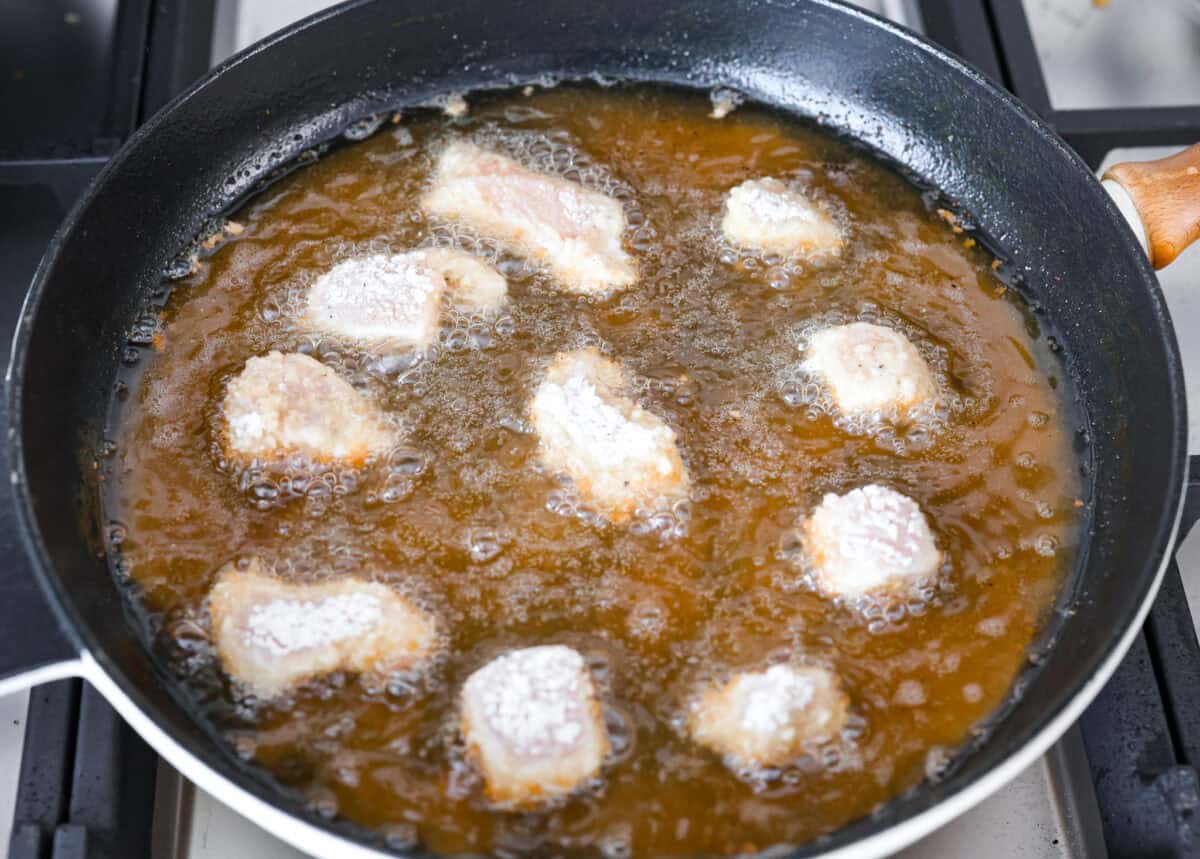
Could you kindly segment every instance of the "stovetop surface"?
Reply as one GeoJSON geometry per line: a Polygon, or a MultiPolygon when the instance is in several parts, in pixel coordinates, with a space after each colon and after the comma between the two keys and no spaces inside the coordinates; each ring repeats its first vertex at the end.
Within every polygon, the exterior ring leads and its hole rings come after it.
{"type": "MultiPolygon", "coordinates": [[[[10,123],[0,133],[0,346],[6,348],[21,300],[43,249],[72,202],[119,140],[196,71],[297,18],[331,4],[321,0],[217,0],[202,37],[173,48],[164,34],[177,33],[178,21],[154,16],[173,4],[148,0],[99,0],[83,5],[46,0],[35,10],[21,0],[0,0],[0,21],[11,22],[13,12],[48,23],[58,42],[21,43],[1,36],[0,109],[6,116],[23,115],[35,105],[16,85],[39,75],[68,76],[83,70],[91,82],[56,102],[75,112],[65,119],[37,104],[37,120],[18,136],[10,123]],[[123,45],[136,36],[155,48],[144,55],[83,43],[108,31],[123,45]],[[45,52],[55,45],[78,53],[67,68],[45,62],[45,52]],[[115,70],[109,78],[95,71],[106,63],[115,70]]],[[[1042,112],[1129,106],[1200,105],[1200,3],[1067,0],[1025,0],[1029,33],[1043,77],[1042,112]]],[[[1101,752],[1093,728],[1090,747],[1077,726],[1054,749],[991,799],[902,854],[907,859],[967,856],[1054,857],[1138,855],[1140,808],[1116,809],[1097,803],[1095,756],[1101,752]],[[1130,833],[1113,839],[1123,817],[1130,833]]],[[[94,694],[67,683],[0,700],[0,844],[8,844],[14,809],[36,808],[26,784],[38,760],[22,759],[22,744],[30,742],[36,755],[73,753],[62,760],[60,816],[99,814],[79,798],[79,773],[70,769],[138,759],[144,770],[153,757],[94,694]],[[34,719],[87,717],[91,728],[64,728],[69,738],[57,747],[31,743],[27,722],[32,712],[34,719]]],[[[117,779],[118,806],[139,834],[88,849],[64,836],[13,847],[12,859],[147,855],[193,859],[260,857],[287,859],[303,855],[275,839],[159,762],[149,785],[117,779]]],[[[995,67],[1019,87],[1025,79],[1007,69],[1012,24],[995,13],[1014,0],[972,0],[948,11],[959,0],[862,0],[861,4],[919,30],[923,22],[932,37],[955,36],[965,47],[978,43],[980,27],[997,29],[995,67]],[[992,10],[975,21],[972,8],[992,10]]],[[[1189,400],[1200,379],[1200,251],[1196,246],[1159,276],[1182,343],[1189,400]]],[[[1200,538],[1185,541],[1178,556],[1187,603],[1200,609],[1200,538]]],[[[1081,152],[1106,151],[1111,141],[1157,139],[1155,135],[1097,133],[1090,125],[1079,133],[1081,152]]],[[[1122,669],[1127,686],[1153,674],[1152,657],[1136,653],[1122,669]]],[[[1167,154],[1175,146],[1113,150],[1102,163],[1167,154]]],[[[1191,415],[1191,451],[1200,451],[1200,414],[1191,415]]],[[[0,605],[7,589],[29,584],[0,579],[0,605]]],[[[53,814],[41,808],[47,833],[54,832],[53,814]]],[[[1141,738],[1119,735],[1112,741],[1133,747],[1141,738]]],[[[48,790],[55,780],[44,770],[38,785],[48,790]]],[[[1073,115],[1063,128],[1074,128],[1080,121],[1073,115]]],[[[974,61],[990,72],[987,56],[974,61]]],[[[11,524],[0,521],[0,531],[11,532],[11,524]]]]}

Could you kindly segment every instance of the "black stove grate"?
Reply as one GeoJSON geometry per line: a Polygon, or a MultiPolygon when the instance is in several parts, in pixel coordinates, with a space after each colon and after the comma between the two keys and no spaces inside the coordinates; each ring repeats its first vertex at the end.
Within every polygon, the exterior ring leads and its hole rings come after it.
{"type": "Polygon", "coordinates": [[[133,859],[150,856],[158,757],[93,689],[75,679],[39,686],[31,694],[9,859],[133,859]]]}
{"type": "Polygon", "coordinates": [[[1118,147],[1193,144],[1200,133],[1200,105],[1161,107],[1134,107],[1060,110],[1053,107],[1023,3],[1009,0],[984,0],[983,5],[988,6],[1008,88],[1050,122],[1094,170],[1107,153],[1118,147]]]}
{"type": "MultiPolygon", "coordinates": [[[[215,4],[185,0],[110,0],[82,5],[65,0],[0,0],[0,47],[13,76],[0,92],[22,121],[0,129],[0,343],[8,344],[22,296],[47,242],[86,183],[139,124],[208,68],[215,4]]],[[[1081,726],[1109,854],[1114,857],[1179,857],[1200,855],[1200,652],[1177,565],[1172,562],[1146,625],[1125,661],[1082,719],[1081,726]]],[[[158,758],[90,687],[70,679],[40,687],[31,694],[9,859],[136,859],[150,855],[158,758]]],[[[1200,106],[1057,111],[1052,105],[1023,5],[1019,0],[915,0],[928,35],[1010,89],[1049,121],[1094,169],[1113,147],[1188,144],[1200,139],[1200,106]]],[[[36,631],[41,618],[7,616],[29,599],[0,599],[0,627],[36,631]]],[[[1193,459],[1183,533],[1200,518],[1200,464],[1193,459]]],[[[0,571],[0,595],[15,595],[30,586],[30,577],[12,566],[0,571]]],[[[0,521],[0,534],[11,541],[12,528],[0,521]]]]}
{"type": "Polygon", "coordinates": [[[1023,0],[917,0],[927,35],[1002,84],[1047,120],[1093,169],[1097,169],[1105,156],[1114,149],[1133,146],[1190,145],[1200,139],[1200,105],[1160,107],[1155,106],[1090,109],[1058,109],[1053,106],[1023,0]]]}

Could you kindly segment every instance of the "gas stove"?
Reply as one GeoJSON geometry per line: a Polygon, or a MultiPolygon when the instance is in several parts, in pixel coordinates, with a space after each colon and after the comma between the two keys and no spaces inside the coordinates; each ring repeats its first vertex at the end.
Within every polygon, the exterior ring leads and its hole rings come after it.
{"type": "MultiPolygon", "coordinates": [[[[49,238],[92,175],[140,123],[212,64],[297,18],[331,4],[323,0],[76,0],[0,1],[0,143],[0,338],[6,348],[24,292],[49,238]]],[[[1200,856],[1200,651],[1195,634],[1200,613],[1200,538],[1183,538],[1147,624],[1122,666],[1077,725],[1039,761],[983,804],[902,853],[906,859],[957,857],[1200,856]]],[[[1157,157],[1200,138],[1200,4],[1191,0],[861,0],[859,4],[926,34],[1009,88],[1055,126],[1091,167],[1099,171],[1116,161],[1157,157]]],[[[301,855],[182,778],[139,739],[92,689],[68,679],[0,700],[0,841],[11,859],[228,859],[233,856],[290,859],[301,855]]],[[[1200,247],[1194,247],[1160,275],[1181,344],[1191,403],[1200,401],[1200,247]]],[[[23,567],[0,570],[0,623],[5,622],[5,596],[29,586],[23,567]]],[[[1183,532],[1200,516],[1200,469],[1194,465],[1183,532]]],[[[1190,449],[1200,452],[1200,418],[1192,416],[1190,449]]]]}

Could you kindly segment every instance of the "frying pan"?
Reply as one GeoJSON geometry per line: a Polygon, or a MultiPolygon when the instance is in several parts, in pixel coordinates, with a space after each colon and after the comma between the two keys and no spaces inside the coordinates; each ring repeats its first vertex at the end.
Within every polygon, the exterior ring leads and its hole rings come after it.
{"type": "Polygon", "coordinates": [[[151,632],[129,609],[129,597],[107,567],[97,499],[97,453],[128,333],[138,315],[162,300],[162,273],[195,236],[289,162],[365,117],[449,92],[594,76],[700,87],[726,86],[822,125],[874,151],[965,216],[977,237],[1009,262],[1014,284],[1061,346],[1066,376],[1088,428],[1079,441],[1087,491],[1081,551],[1029,671],[1019,678],[1009,702],[945,777],[921,784],[870,815],[794,851],[794,855],[878,856],[899,849],[980,801],[1042,754],[1082,712],[1118,664],[1147,614],[1178,526],[1185,475],[1186,425],[1181,361],[1166,308],[1142,242],[1162,260],[1182,248],[1196,228],[1160,193],[1195,181],[1196,152],[1173,166],[1132,166],[1118,172],[1120,206],[1144,212],[1136,233],[1090,171],[1042,121],[976,71],[900,27],[829,0],[681,0],[666,6],[635,0],[505,0],[360,0],[308,19],[229,60],[148,122],[104,168],[49,246],[22,312],[8,376],[8,451],[16,527],[42,595],[27,606],[25,646],[2,656],[0,692],[69,674],[86,678],[163,757],[190,779],[283,839],[318,856],[367,857],[387,852],[381,837],[342,821],[321,819],[263,772],[239,762],[225,743],[191,711],[146,647],[151,632]]]}

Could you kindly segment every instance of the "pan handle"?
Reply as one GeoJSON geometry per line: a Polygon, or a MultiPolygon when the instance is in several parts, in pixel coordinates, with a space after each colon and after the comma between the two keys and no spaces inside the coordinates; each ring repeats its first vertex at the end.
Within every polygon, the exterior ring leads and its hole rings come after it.
{"type": "Polygon", "coordinates": [[[1155,269],[1161,269],[1173,261],[1186,247],[1200,238],[1200,143],[1160,160],[1122,162],[1111,167],[1103,176],[1103,184],[1138,235],[1155,269]]]}

